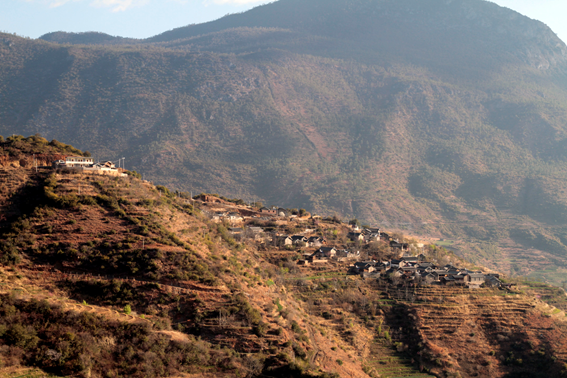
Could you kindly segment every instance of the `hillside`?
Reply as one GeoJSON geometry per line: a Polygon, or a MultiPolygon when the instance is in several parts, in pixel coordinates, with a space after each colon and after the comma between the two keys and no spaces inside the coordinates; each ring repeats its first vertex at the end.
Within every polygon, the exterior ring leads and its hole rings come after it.
{"type": "Polygon", "coordinates": [[[208,23],[176,29],[146,40],[121,40],[94,33],[79,35],[55,33],[34,41],[3,34],[0,38],[0,134],[24,133],[62,139],[90,151],[96,159],[111,160],[126,156],[126,167],[142,172],[146,178],[184,192],[218,191],[233,197],[347,217],[423,235],[452,240],[450,247],[465,257],[492,268],[560,284],[567,265],[567,195],[564,191],[567,94],[567,47],[547,26],[509,10],[481,0],[440,1],[282,0],[208,23]]]}
{"type": "MultiPolygon", "coordinates": [[[[546,377],[564,374],[567,328],[566,313],[518,290],[472,289],[427,286],[411,288],[346,274],[350,263],[330,260],[317,266],[298,266],[296,260],[316,247],[279,247],[252,235],[237,239],[231,227],[261,227],[267,235],[272,231],[322,236],[338,248],[357,248],[386,260],[396,252],[382,242],[357,247],[345,239],[350,227],[333,218],[320,219],[300,210],[297,217],[262,217],[260,209],[209,194],[199,201],[139,179],[135,173],[122,177],[75,174],[27,164],[38,149],[66,155],[72,147],[32,137],[13,137],[0,145],[13,153],[1,162],[2,183],[11,190],[3,192],[0,205],[5,216],[0,224],[0,341],[1,375],[13,377],[39,372],[24,367],[40,368],[56,376],[81,377],[306,377],[428,377],[437,376],[546,377]],[[213,218],[222,210],[248,214],[234,224],[213,218]]],[[[413,251],[422,251],[439,264],[468,264],[439,248],[419,246],[419,242],[392,233],[395,238],[409,242],[413,251]]]]}

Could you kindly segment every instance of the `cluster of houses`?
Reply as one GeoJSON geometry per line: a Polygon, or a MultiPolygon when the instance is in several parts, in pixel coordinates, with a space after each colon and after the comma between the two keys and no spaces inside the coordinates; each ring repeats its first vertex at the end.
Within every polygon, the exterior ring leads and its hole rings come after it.
{"type": "Polygon", "coordinates": [[[485,274],[479,271],[473,271],[456,267],[452,265],[438,266],[433,263],[426,261],[426,257],[422,254],[418,256],[405,256],[410,249],[410,245],[399,241],[377,228],[366,227],[360,228],[356,224],[350,225],[351,229],[346,236],[349,241],[353,243],[351,250],[343,249],[327,245],[327,240],[321,236],[305,236],[315,231],[307,229],[302,234],[292,235],[280,234],[276,232],[266,232],[262,227],[248,226],[244,225],[246,218],[250,218],[270,220],[291,216],[287,210],[275,207],[269,208],[264,208],[249,214],[240,209],[231,212],[219,211],[211,214],[212,221],[228,221],[234,226],[228,229],[233,237],[253,239],[258,242],[270,242],[281,248],[305,247],[310,248],[318,248],[313,252],[305,253],[302,259],[298,260],[296,264],[304,266],[317,265],[333,261],[341,262],[356,261],[349,269],[349,273],[358,274],[366,278],[373,278],[403,286],[428,286],[432,285],[451,286],[458,286],[470,288],[489,287],[499,287],[503,286],[498,274],[485,274]],[[383,242],[388,243],[391,249],[398,252],[399,258],[383,262],[369,261],[360,261],[362,257],[360,251],[356,250],[358,246],[374,242],[383,242]]]}
{"type": "Polygon", "coordinates": [[[391,248],[400,250],[401,251],[409,251],[409,243],[402,243],[397,240],[393,240],[388,233],[381,232],[379,228],[370,228],[366,227],[361,230],[356,229],[359,227],[354,226],[352,231],[347,234],[347,238],[351,241],[357,243],[363,243],[367,244],[372,242],[381,241],[385,241],[389,242],[391,248]]]}
{"type": "MultiPolygon", "coordinates": [[[[340,262],[360,258],[360,251],[342,249],[327,246],[327,240],[323,237],[319,235],[307,236],[299,234],[295,235],[280,234],[276,232],[266,233],[262,227],[247,226],[245,227],[231,227],[227,229],[235,239],[240,239],[244,238],[253,240],[257,242],[272,243],[272,245],[282,248],[304,247],[309,248],[320,248],[314,252],[304,255],[304,259],[299,261],[299,265],[308,265],[314,263],[323,263],[329,260],[335,260],[340,262]]],[[[347,238],[355,244],[353,249],[363,244],[379,241],[387,242],[392,249],[401,253],[409,251],[409,243],[401,243],[397,240],[392,240],[389,234],[381,232],[377,229],[366,228],[360,232],[351,232],[347,234],[347,238]]],[[[212,217],[213,220],[227,219],[234,223],[244,222],[245,218],[238,213],[222,213],[224,214],[215,213],[212,217]]],[[[303,233],[308,234],[314,232],[314,229],[306,229],[303,233]]]]}
{"type": "Polygon", "coordinates": [[[68,156],[63,160],[57,160],[52,163],[52,168],[57,169],[75,171],[79,171],[83,173],[117,176],[127,176],[122,170],[116,168],[114,163],[110,161],[95,163],[93,158],[80,156],[68,156]]]}
{"type": "MultiPolygon", "coordinates": [[[[218,210],[210,214],[211,220],[218,222],[227,221],[233,225],[238,225],[244,222],[247,217],[256,219],[269,221],[275,218],[296,218],[297,215],[290,214],[288,210],[276,207],[270,208],[264,207],[257,211],[239,208],[237,210],[231,211],[218,210]]],[[[221,202],[218,198],[204,195],[201,195],[196,198],[210,203],[221,202]]],[[[235,227],[235,231],[244,231],[243,229],[239,230],[235,227]]]]}
{"type": "Polygon", "coordinates": [[[426,261],[424,255],[417,256],[404,256],[399,259],[382,262],[369,261],[355,263],[350,269],[350,274],[359,274],[365,277],[375,278],[404,286],[436,285],[451,286],[459,286],[471,288],[480,288],[482,284],[486,287],[501,287],[502,283],[499,278],[499,274],[485,274],[479,271],[473,271],[466,269],[462,269],[449,264],[442,267],[426,261]]]}

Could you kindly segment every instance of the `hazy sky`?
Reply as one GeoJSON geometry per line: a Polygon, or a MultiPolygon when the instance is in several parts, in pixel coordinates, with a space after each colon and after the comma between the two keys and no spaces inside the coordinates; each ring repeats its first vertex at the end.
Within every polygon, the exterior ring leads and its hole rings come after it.
{"type": "MultiPolygon", "coordinates": [[[[57,31],[82,32],[87,31],[98,31],[113,35],[137,38],[146,38],[177,27],[214,20],[230,13],[242,12],[255,6],[271,2],[263,0],[0,0],[0,31],[36,38],[48,32],[57,31]]],[[[556,32],[563,41],[567,41],[567,0],[494,0],[497,4],[511,8],[527,16],[544,22],[556,32]]]]}

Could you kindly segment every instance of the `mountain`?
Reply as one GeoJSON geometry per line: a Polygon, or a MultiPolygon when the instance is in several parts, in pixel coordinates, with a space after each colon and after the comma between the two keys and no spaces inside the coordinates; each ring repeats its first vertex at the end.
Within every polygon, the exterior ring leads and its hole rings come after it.
{"type": "MultiPolygon", "coordinates": [[[[360,251],[360,255],[387,261],[399,255],[387,240],[353,244],[346,238],[352,227],[332,217],[318,218],[302,211],[294,218],[262,214],[260,208],[210,195],[196,199],[140,179],[135,172],[115,176],[56,169],[48,165],[49,158],[67,154],[88,155],[69,145],[35,136],[14,136],[0,142],[0,306],[0,375],[4,377],[41,376],[74,377],[245,377],[354,378],[411,376],[421,378],[445,376],[478,377],[559,377],[565,374],[567,342],[567,298],[563,290],[538,283],[503,278],[509,287],[476,289],[441,285],[419,286],[389,274],[364,278],[348,273],[353,262],[334,259],[299,265],[297,260],[319,249],[315,245],[276,246],[272,241],[279,234],[301,233],[325,238],[331,246],[360,251]],[[215,219],[215,213],[242,213],[244,220],[215,219]],[[252,226],[263,231],[251,234],[252,226]],[[557,307],[536,298],[535,294],[557,307]]],[[[422,253],[434,265],[487,270],[466,262],[447,251],[392,232],[391,236],[407,244],[412,254],[422,253]]]]}
{"type": "MultiPolygon", "coordinates": [[[[391,64],[400,58],[403,62],[436,69],[437,73],[455,70],[456,63],[461,64],[460,71],[464,68],[474,69],[474,64],[481,64],[482,69],[499,66],[503,63],[522,63],[538,68],[549,68],[566,62],[567,50],[564,43],[545,25],[490,2],[470,0],[442,1],[436,0],[417,1],[413,0],[391,1],[359,0],[352,1],[336,0],[313,0],[306,2],[298,0],[284,0],[255,8],[248,12],[227,16],[217,21],[175,29],[149,39],[148,41],[170,43],[179,48],[185,39],[189,43],[195,42],[200,48],[210,50],[210,43],[198,44],[199,37],[245,28],[275,28],[291,32],[275,43],[270,40],[271,47],[283,48],[289,51],[385,64],[391,64]],[[320,40],[308,44],[297,43],[298,35],[320,40]]],[[[244,38],[237,35],[224,45],[222,51],[250,52],[252,46],[241,47],[244,38]]]]}
{"type": "Polygon", "coordinates": [[[567,263],[567,194],[564,189],[566,177],[567,47],[546,25],[482,0],[310,1],[281,0],[241,14],[230,15],[213,22],[176,29],[145,40],[120,40],[97,34],[44,36],[42,40],[28,40],[9,35],[0,36],[0,135],[39,133],[51,139],[65,140],[90,151],[98,159],[125,159],[126,167],[142,172],[146,178],[182,191],[210,192],[282,206],[357,218],[365,222],[443,238],[441,243],[465,257],[493,268],[560,283],[567,263]]]}

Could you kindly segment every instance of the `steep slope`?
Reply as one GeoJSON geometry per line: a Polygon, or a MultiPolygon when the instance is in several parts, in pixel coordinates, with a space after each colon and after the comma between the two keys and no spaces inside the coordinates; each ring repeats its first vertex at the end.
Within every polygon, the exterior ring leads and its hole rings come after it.
{"type": "Polygon", "coordinates": [[[220,191],[234,197],[259,198],[267,203],[337,214],[454,239],[453,248],[471,259],[521,275],[544,273],[557,283],[567,261],[565,171],[566,116],[567,112],[566,46],[545,25],[493,4],[477,0],[448,1],[307,1],[283,0],[209,23],[177,29],[144,41],[110,41],[105,47],[106,36],[92,35],[73,36],[56,34],[44,38],[77,45],[62,45],[2,35],[0,43],[0,134],[40,132],[50,138],[64,139],[93,152],[96,159],[126,158],[126,164],[154,180],[184,191],[220,191]]]}
{"type": "MultiPolygon", "coordinates": [[[[127,376],[132,377],[330,377],[407,376],[419,378],[460,373],[463,378],[486,373],[496,377],[527,375],[559,376],[567,360],[565,314],[518,291],[490,289],[469,290],[445,288],[401,288],[347,275],[348,264],[333,262],[319,266],[299,268],[294,260],[309,248],[280,248],[253,238],[234,239],[222,223],[215,223],[211,215],[217,208],[257,215],[259,209],[228,201],[203,203],[136,178],[135,172],[125,177],[78,174],[27,164],[39,154],[82,153],[64,144],[50,143],[38,137],[14,137],[0,146],[11,153],[1,161],[2,185],[12,178],[11,190],[0,202],[6,217],[0,226],[0,354],[3,364],[0,373],[19,371],[18,365],[38,367],[58,376],[91,377],[127,376]]],[[[334,219],[318,220],[305,216],[267,221],[257,217],[248,219],[249,225],[298,232],[312,228],[339,246],[350,228],[334,219]]],[[[421,249],[441,262],[457,264],[460,259],[431,248],[421,249]]],[[[378,249],[392,253],[386,243],[378,249]]]]}

